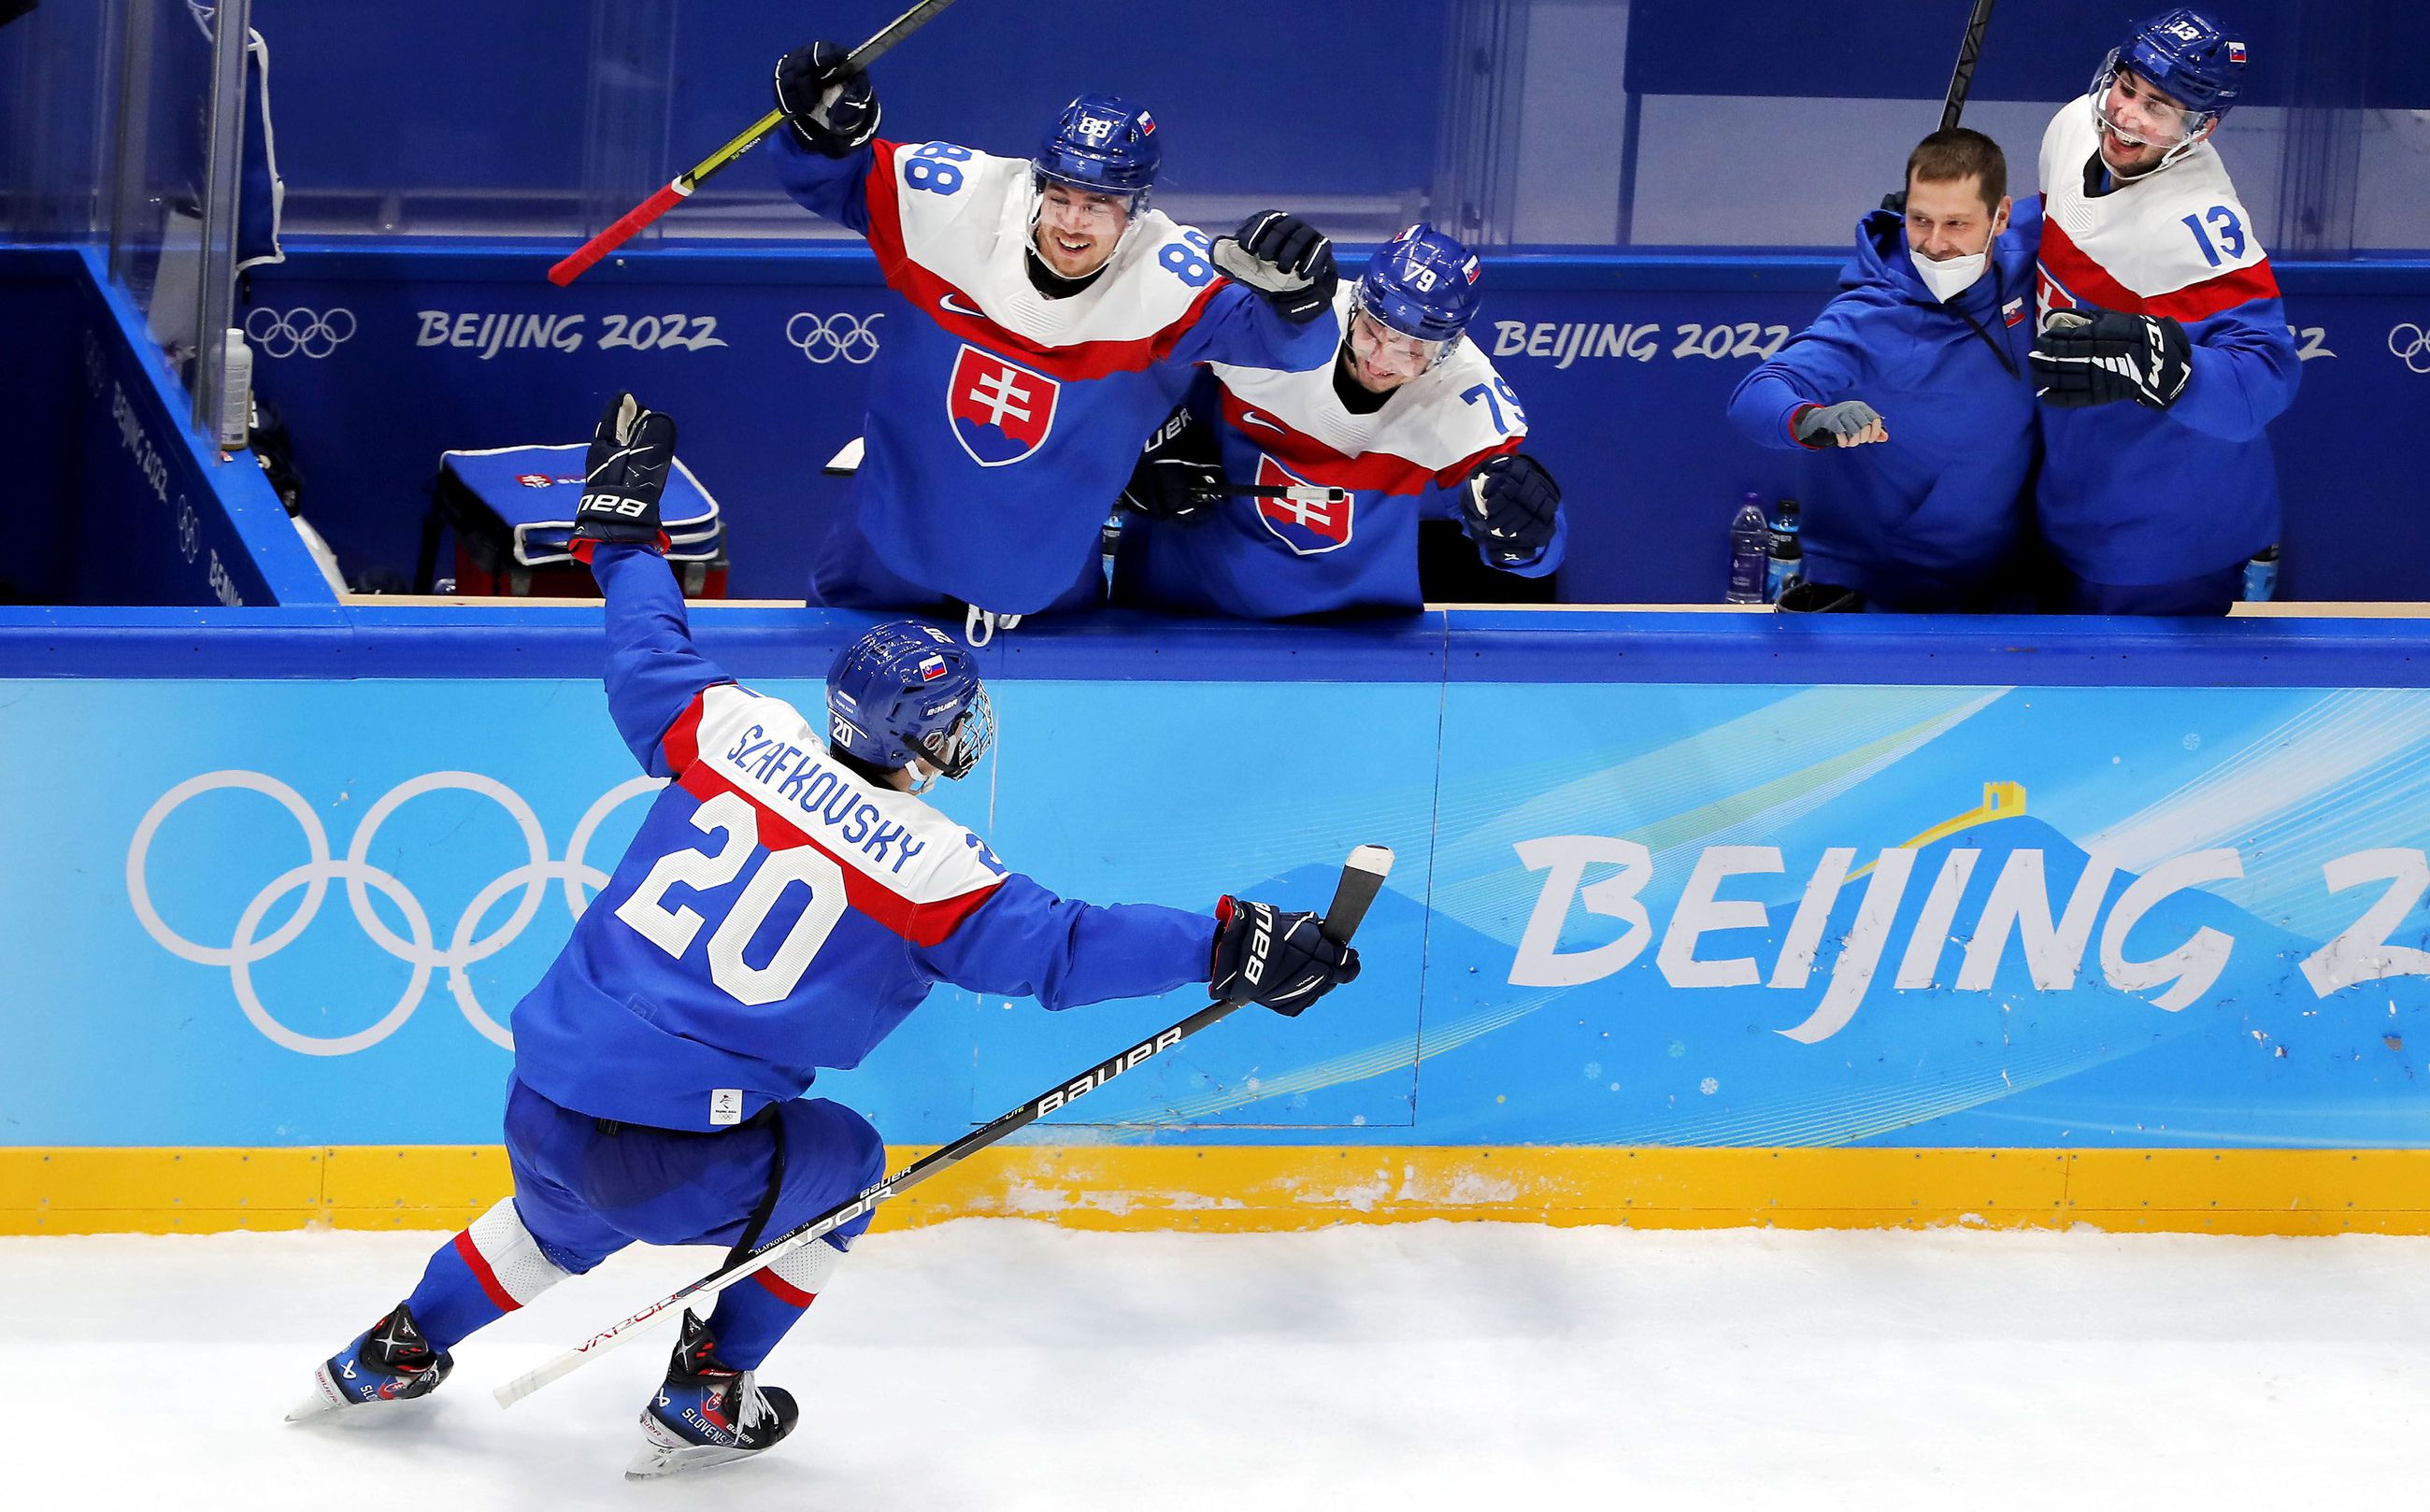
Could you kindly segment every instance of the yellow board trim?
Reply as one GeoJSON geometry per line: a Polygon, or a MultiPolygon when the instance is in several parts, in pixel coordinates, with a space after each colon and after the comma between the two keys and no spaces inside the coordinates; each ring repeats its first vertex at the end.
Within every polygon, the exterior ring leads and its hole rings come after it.
{"type": "MultiPolygon", "coordinates": [[[[1287,1231],[1347,1222],[1478,1220],[1666,1228],[1976,1226],[2265,1234],[2430,1233],[2430,1151],[1899,1150],[1826,1148],[1113,1146],[1002,1146],[883,1205],[877,1226],[902,1229],[967,1217],[1020,1217],[1088,1230],[1287,1231]]],[[[355,1146],[300,1149],[0,1148],[0,1234],[166,1233],[305,1228],[444,1230],[463,1226],[511,1189],[504,1151],[494,1146],[355,1146]]],[[[894,1147],[889,1168],[899,1170],[927,1149],[894,1147]]]]}

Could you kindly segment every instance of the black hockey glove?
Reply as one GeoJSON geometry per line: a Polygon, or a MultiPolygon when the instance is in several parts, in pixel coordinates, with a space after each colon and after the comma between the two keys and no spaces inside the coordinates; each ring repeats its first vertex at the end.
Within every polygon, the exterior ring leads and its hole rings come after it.
{"type": "Polygon", "coordinates": [[[1331,307],[1340,278],[1329,240],[1302,219],[1281,210],[1266,210],[1248,217],[1232,236],[1216,240],[1211,253],[1217,268],[1228,276],[1254,289],[1290,321],[1305,324],[1331,307]]]}
{"type": "Polygon", "coordinates": [[[1183,407],[1176,408],[1148,441],[1121,497],[1121,504],[1150,519],[1191,525],[1210,517],[1223,499],[1227,483],[1213,437],[1183,407]]]}
{"type": "MultiPolygon", "coordinates": [[[[630,393],[621,393],[609,402],[588,450],[586,481],[571,539],[574,541],[646,544],[663,550],[666,541],[661,530],[660,499],[675,452],[675,426],[671,417],[642,408],[630,393]]],[[[588,561],[587,550],[576,553],[588,561]]]]}
{"type": "Polygon", "coordinates": [[[2190,341],[2175,319],[2080,307],[2052,310],[2044,319],[2030,359],[2037,390],[2043,402],[2055,407],[2087,407],[2129,399],[2163,412],[2180,398],[2190,377],[2190,341]]]}
{"type": "Polygon", "coordinates": [[[1323,939],[1318,915],[1306,912],[1282,912],[1268,905],[1224,896],[1217,904],[1210,990],[1217,1001],[1243,998],[1292,1018],[1335,987],[1353,981],[1360,973],[1357,951],[1323,939]]]}
{"type": "Polygon", "coordinates": [[[841,44],[822,41],[786,54],[777,63],[774,77],[775,103],[807,147],[831,158],[843,158],[872,140],[878,129],[882,111],[865,72],[846,69],[850,52],[841,44]]]}
{"type": "Polygon", "coordinates": [[[1799,411],[1791,426],[1792,438],[1802,445],[1817,450],[1863,444],[1858,439],[1882,421],[1881,415],[1863,400],[1852,400],[1827,406],[1811,406],[1799,411]]]}
{"type": "Polygon", "coordinates": [[[1551,473],[1530,455],[1515,453],[1490,457],[1470,478],[1460,497],[1459,519],[1464,533],[1476,543],[1489,564],[1505,570],[1528,566],[1540,558],[1555,537],[1561,493],[1551,473]]]}

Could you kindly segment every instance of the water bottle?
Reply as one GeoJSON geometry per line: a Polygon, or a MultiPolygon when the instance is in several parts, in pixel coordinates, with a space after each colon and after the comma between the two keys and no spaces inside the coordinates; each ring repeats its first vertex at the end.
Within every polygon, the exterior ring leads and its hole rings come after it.
{"type": "Polygon", "coordinates": [[[216,419],[217,440],[222,451],[241,451],[248,443],[250,429],[253,355],[240,327],[226,328],[223,347],[223,379],[220,412],[216,419]]]}
{"type": "Polygon", "coordinates": [[[2244,564],[2241,599],[2245,602],[2266,602],[2274,598],[2280,554],[2280,546],[2272,542],[2244,564]]]}
{"type": "Polygon", "coordinates": [[[1736,604],[1763,604],[1771,541],[1771,528],[1757,494],[1749,491],[1733,519],[1730,529],[1730,569],[1725,602],[1736,604]]]}
{"type": "Polygon", "coordinates": [[[1118,507],[1111,510],[1100,529],[1100,547],[1102,570],[1107,600],[1110,603],[1120,540],[1123,524],[1122,510],[1118,507]]]}
{"type": "Polygon", "coordinates": [[[1798,580],[1802,573],[1802,547],[1799,531],[1799,504],[1792,498],[1782,498],[1776,502],[1774,516],[1770,530],[1768,569],[1764,601],[1776,604],[1784,591],[1798,580]]]}

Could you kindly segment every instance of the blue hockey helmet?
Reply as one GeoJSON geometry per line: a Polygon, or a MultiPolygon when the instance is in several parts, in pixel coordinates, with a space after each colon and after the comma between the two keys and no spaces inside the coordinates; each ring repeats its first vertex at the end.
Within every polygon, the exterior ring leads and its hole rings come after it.
{"type": "Polygon", "coordinates": [[[2236,102],[2244,81],[2249,49],[2204,13],[2189,7],[2177,7],[2137,25],[2129,39],[2111,54],[2103,70],[2104,84],[2118,67],[2125,68],[2178,102],[2196,117],[2219,117],[2236,102]]]}
{"type": "Polygon", "coordinates": [[[1110,93],[1094,92],[1078,95],[1068,104],[1033,159],[1034,176],[1041,189],[1046,182],[1062,182],[1091,192],[1126,196],[1132,215],[1142,212],[1161,164],[1161,150],[1155,121],[1146,110],[1110,93]]]}
{"type": "MultiPolygon", "coordinates": [[[[836,748],[870,766],[888,771],[909,767],[917,757],[951,779],[968,775],[991,743],[995,731],[991,705],[973,658],[961,644],[936,627],[907,620],[882,623],[864,633],[838,655],[826,676],[831,741],[836,748]]],[[[924,778],[912,790],[925,789],[924,778]]]]}
{"type": "Polygon", "coordinates": [[[1447,357],[1481,304],[1477,283],[1482,269],[1478,258],[1459,241],[1423,222],[1407,227],[1373,253],[1354,289],[1354,306],[1390,329],[1421,341],[1438,343],[1432,360],[1439,362],[1447,357]]]}

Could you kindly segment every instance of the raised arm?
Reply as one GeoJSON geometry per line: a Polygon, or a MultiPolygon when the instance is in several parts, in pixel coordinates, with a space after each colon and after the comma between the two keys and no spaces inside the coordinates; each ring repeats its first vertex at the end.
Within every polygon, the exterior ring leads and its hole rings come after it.
{"type": "Polygon", "coordinates": [[[652,776],[677,776],[666,756],[664,736],[693,706],[702,689],[733,680],[696,651],[691,640],[684,601],[664,555],[658,503],[674,454],[675,430],[672,418],[641,408],[630,394],[622,392],[610,402],[591,444],[585,490],[573,536],[573,553],[590,565],[606,600],[605,619],[609,653],[605,681],[611,717],[638,761],[652,776]]]}

